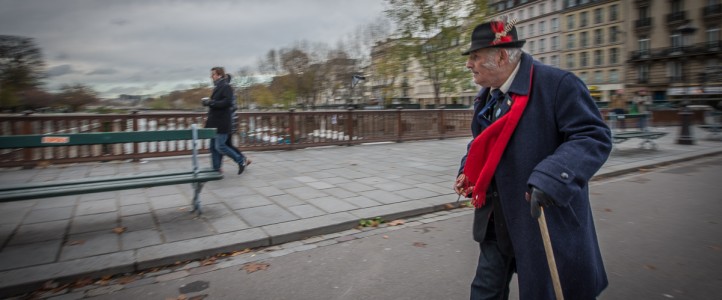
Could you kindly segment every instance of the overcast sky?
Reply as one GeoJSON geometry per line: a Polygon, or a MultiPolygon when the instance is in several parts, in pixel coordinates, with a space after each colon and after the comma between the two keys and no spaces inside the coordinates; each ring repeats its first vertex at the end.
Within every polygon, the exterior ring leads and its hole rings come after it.
{"type": "Polygon", "coordinates": [[[334,48],[338,41],[346,38],[357,30],[384,15],[384,0],[260,0],[216,1],[146,0],[0,0],[0,34],[31,37],[41,49],[48,73],[46,89],[54,90],[63,84],[83,83],[90,86],[106,97],[115,97],[120,94],[153,94],[186,88],[201,82],[210,82],[209,69],[213,66],[224,66],[228,72],[235,72],[244,66],[255,68],[257,60],[270,50],[292,47],[296,41],[323,42],[334,48]]]}

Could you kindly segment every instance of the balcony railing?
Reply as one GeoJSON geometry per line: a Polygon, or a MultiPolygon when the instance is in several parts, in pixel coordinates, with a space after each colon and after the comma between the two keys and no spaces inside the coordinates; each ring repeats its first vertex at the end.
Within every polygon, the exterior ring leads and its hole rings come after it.
{"type": "Polygon", "coordinates": [[[648,29],[651,27],[652,23],[652,19],[653,18],[649,17],[647,18],[646,18],[635,20],[635,29],[648,29]]]}
{"type": "Polygon", "coordinates": [[[722,42],[718,41],[710,41],[708,42],[697,43],[693,45],[681,46],[672,46],[664,48],[649,49],[632,51],[628,54],[631,61],[643,61],[681,57],[685,57],[706,54],[718,54],[722,46],[722,42]]]}
{"type": "Polygon", "coordinates": [[[686,21],[686,11],[678,11],[680,12],[675,12],[667,14],[667,23],[670,24],[675,24],[684,21],[686,21]]]}
{"type": "Polygon", "coordinates": [[[709,18],[718,17],[722,15],[722,4],[712,4],[714,5],[710,5],[703,7],[703,10],[702,14],[704,18],[709,18]]]}
{"type": "MultiPolygon", "coordinates": [[[[474,111],[467,109],[441,109],[399,110],[366,110],[287,112],[238,112],[237,133],[233,135],[233,142],[240,150],[286,150],[318,146],[337,145],[351,145],[373,142],[418,140],[470,136],[469,125],[474,111]]],[[[105,115],[46,115],[0,116],[0,135],[44,134],[59,133],[133,131],[168,130],[190,128],[190,124],[205,124],[206,113],[153,114],[105,115]]],[[[21,149],[10,149],[0,153],[0,167],[25,166],[46,163],[65,163],[95,161],[128,160],[138,161],[143,158],[184,155],[190,155],[190,141],[164,141],[159,142],[21,149]]],[[[209,141],[204,141],[200,147],[204,153],[208,151],[209,141]]]]}

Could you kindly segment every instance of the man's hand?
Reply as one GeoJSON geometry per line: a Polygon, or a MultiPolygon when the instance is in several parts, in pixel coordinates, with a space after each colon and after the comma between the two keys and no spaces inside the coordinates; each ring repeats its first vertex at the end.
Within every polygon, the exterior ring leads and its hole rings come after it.
{"type": "Polygon", "coordinates": [[[457,194],[461,196],[468,197],[473,191],[473,186],[469,187],[468,184],[468,180],[466,176],[462,172],[457,178],[455,182],[454,189],[454,190],[457,194]]]}
{"type": "Polygon", "coordinates": [[[530,191],[525,194],[526,200],[530,202],[531,210],[531,214],[534,219],[539,218],[541,213],[540,206],[556,206],[557,204],[552,197],[547,194],[534,186],[530,186],[530,191]]]}

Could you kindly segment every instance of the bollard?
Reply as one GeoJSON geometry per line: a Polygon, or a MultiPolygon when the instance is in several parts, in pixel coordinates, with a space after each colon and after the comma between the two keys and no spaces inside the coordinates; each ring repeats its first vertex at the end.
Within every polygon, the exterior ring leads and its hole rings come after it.
{"type": "Polygon", "coordinates": [[[680,116],[681,126],[679,138],[677,140],[677,144],[686,145],[692,145],[696,143],[691,133],[690,125],[691,121],[691,116],[694,114],[686,106],[677,114],[680,116]]]}

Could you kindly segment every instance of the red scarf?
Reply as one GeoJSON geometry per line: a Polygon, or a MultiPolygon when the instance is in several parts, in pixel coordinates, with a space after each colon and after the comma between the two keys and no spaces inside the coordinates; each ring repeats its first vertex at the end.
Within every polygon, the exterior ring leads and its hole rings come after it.
{"type": "MultiPolygon", "coordinates": [[[[473,182],[472,204],[477,208],[484,206],[486,198],[486,192],[508,142],[518,123],[528,102],[529,95],[512,95],[513,102],[509,111],[485,129],[475,138],[470,147],[464,167],[464,173],[467,178],[467,184],[473,182]]],[[[530,72],[530,90],[531,88],[531,80],[533,73],[533,66],[530,72]]]]}

